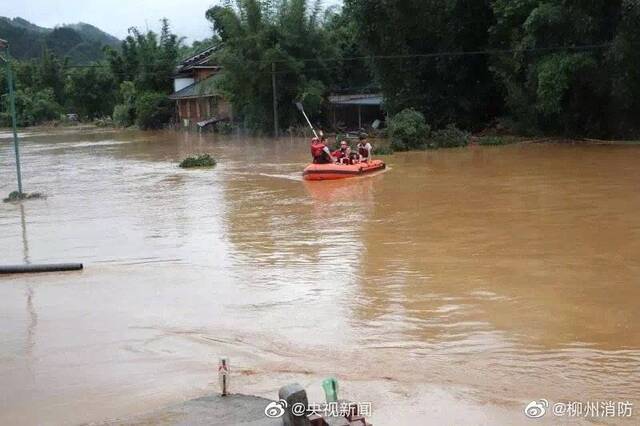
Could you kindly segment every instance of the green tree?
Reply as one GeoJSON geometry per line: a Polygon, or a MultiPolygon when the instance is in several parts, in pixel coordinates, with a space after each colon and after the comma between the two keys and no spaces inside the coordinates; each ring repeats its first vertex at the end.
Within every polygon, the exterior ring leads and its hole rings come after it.
{"type": "Polygon", "coordinates": [[[137,96],[135,103],[136,123],[142,130],[153,129],[158,129],[168,122],[172,116],[173,106],[172,102],[167,98],[166,94],[157,92],[145,92],[137,96]]]}
{"type": "Polygon", "coordinates": [[[32,82],[33,86],[40,90],[47,88],[49,88],[53,91],[55,100],[60,104],[64,103],[65,93],[64,94],[65,84],[65,69],[67,65],[67,60],[60,60],[53,52],[48,49],[44,49],[40,62],[38,63],[37,74],[38,81],[32,82]]]}
{"type": "Polygon", "coordinates": [[[79,68],[73,69],[68,73],[66,83],[67,105],[80,116],[84,118],[92,119],[101,117],[111,115],[115,104],[116,92],[116,86],[112,75],[108,70],[100,66],[92,66],[94,67],[79,68]]]}
{"type": "Polygon", "coordinates": [[[234,9],[229,3],[209,9],[206,14],[222,42],[217,58],[223,68],[223,75],[218,86],[234,106],[234,110],[244,121],[247,128],[260,132],[269,132],[273,128],[272,85],[272,64],[275,63],[278,92],[279,125],[299,122],[299,115],[294,104],[295,99],[315,103],[318,96],[322,96],[331,79],[331,64],[323,58],[333,58],[335,51],[328,41],[320,21],[320,1],[310,5],[307,0],[292,0],[284,2],[275,2],[252,0],[241,0],[234,9]]]}
{"type": "Polygon", "coordinates": [[[166,96],[172,91],[172,76],[176,67],[182,40],[172,33],[167,19],[163,19],[161,31],[159,35],[152,31],[141,33],[137,28],[131,28],[127,37],[122,43],[120,52],[110,48],[106,49],[109,66],[117,87],[119,86],[118,103],[114,108],[114,121],[123,126],[129,126],[135,122],[142,128],[159,128],[171,119],[171,109],[166,96]],[[160,96],[164,97],[165,101],[160,102],[160,96]],[[158,120],[164,120],[161,124],[158,120]]]}
{"type": "Polygon", "coordinates": [[[488,47],[488,29],[494,23],[490,0],[345,0],[345,8],[355,24],[359,37],[369,54],[377,57],[372,63],[385,97],[386,108],[392,115],[406,108],[414,108],[423,113],[434,126],[441,127],[451,122],[457,122],[466,127],[474,127],[485,122],[499,111],[501,104],[500,96],[488,67],[486,55],[459,55],[455,53],[481,51],[488,47]]]}
{"type": "Polygon", "coordinates": [[[120,85],[118,96],[121,102],[114,107],[113,118],[114,122],[119,126],[124,127],[128,127],[134,124],[136,113],[135,114],[136,106],[136,89],[134,83],[130,81],[123,81],[120,85]]]}
{"type": "MultiPolygon", "coordinates": [[[[17,122],[19,126],[32,126],[46,121],[59,119],[62,112],[62,107],[55,101],[55,97],[52,89],[48,88],[40,91],[34,90],[33,88],[17,89],[15,95],[17,118],[17,122]]],[[[3,108],[0,114],[0,124],[8,127],[11,123],[11,117],[9,113],[9,96],[4,96],[3,108]]]]}
{"type": "Polygon", "coordinates": [[[162,31],[159,35],[152,31],[142,33],[136,28],[129,29],[129,34],[122,43],[120,52],[107,47],[107,57],[110,68],[118,84],[127,81],[133,81],[138,91],[154,91],[170,93],[172,86],[171,77],[177,64],[178,54],[181,41],[177,36],[171,32],[168,20],[162,19],[162,31]]]}
{"type": "Polygon", "coordinates": [[[509,114],[526,128],[570,135],[609,135],[637,110],[638,103],[630,99],[639,95],[636,73],[628,73],[638,57],[637,46],[631,49],[629,43],[638,40],[638,1],[609,0],[579,1],[495,0],[492,5],[497,20],[490,31],[493,44],[502,49],[513,49],[514,53],[493,56],[492,69],[502,85],[509,114]]]}
{"type": "Polygon", "coordinates": [[[327,10],[325,14],[325,23],[324,27],[327,33],[327,43],[335,49],[333,53],[335,59],[332,64],[333,69],[330,87],[332,91],[359,92],[371,92],[379,90],[379,86],[375,79],[370,60],[366,59],[367,53],[359,37],[356,19],[352,14],[354,8],[344,8],[340,10],[334,7],[327,10]]]}

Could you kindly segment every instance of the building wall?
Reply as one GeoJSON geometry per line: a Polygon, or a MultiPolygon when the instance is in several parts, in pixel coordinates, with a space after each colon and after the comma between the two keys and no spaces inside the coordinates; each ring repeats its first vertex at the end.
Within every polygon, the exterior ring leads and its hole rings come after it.
{"type": "Polygon", "coordinates": [[[181,127],[190,127],[198,122],[207,120],[214,117],[228,119],[232,119],[232,111],[231,104],[227,101],[218,97],[200,97],[202,98],[183,99],[176,101],[177,113],[181,127]]]}
{"type": "Polygon", "coordinates": [[[207,78],[216,73],[216,69],[195,69],[194,72],[194,78],[196,82],[201,81],[207,78]]]}
{"type": "Polygon", "coordinates": [[[363,105],[360,108],[356,105],[332,105],[329,109],[329,117],[334,128],[334,129],[349,130],[358,130],[360,127],[368,129],[375,120],[385,121],[385,116],[384,111],[378,106],[363,105]]]}

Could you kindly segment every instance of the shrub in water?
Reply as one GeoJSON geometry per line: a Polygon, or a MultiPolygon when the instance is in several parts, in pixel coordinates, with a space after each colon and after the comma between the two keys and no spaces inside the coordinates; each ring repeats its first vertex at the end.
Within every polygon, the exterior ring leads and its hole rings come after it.
{"type": "Polygon", "coordinates": [[[3,202],[13,202],[22,200],[35,199],[46,198],[44,194],[40,193],[21,193],[17,191],[12,191],[7,198],[3,199],[3,202]]]}
{"type": "Polygon", "coordinates": [[[405,109],[390,119],[388,127],[388,134],[391,140],[391,148],[395,150],[405,151],[411,149],[424,148],[426,144],[426,140],[429,136],[430,132],[430,128],[425,119],[423,114],[413,109],[405,109]]]}
{"type": "Polygon", "coordinates": [[[216,166],[216,160],[208,154],[199,154],[201,155],[190,156],[185,159],[178,165],[182,168],[210,167],[216,166]]]}
{"type": "Polygon", "coordinates": [[[170,120],[172,113],[172,103],[165,94],[157,92],[144,92],[136,98],[135,107],[137,124],[142,130],[151,129],[158,129],[163,127],[170,120]]]}
{"type": "Polygon", "coordinates": [[[458,128],[453,124],[449,124],[447,127],[441,130],[434,132],[432,137],[431,144],[433,148],[446,148],[463,147],[468,145],[470,140],[471,134],[458,128]]]}
{"type": "Polygon", "coordinates": [[[498,136],[486,136],[488,137],[483,137],[479,139],[478,143],[479,145],[490,146],[497,146],[510,144],[514,142],[515,141],[511,138],[498,136]]]}
{"type": "Polygon", "coordinates": [[[380,147],[374,147],[374,154],[382,156],[395,154],[393,153],[395,152],[392,146],[382,146],[380,147]]]}
{"type": "Polygon", "coordinates": [[[124,104],[119,104],[114,107],[113,116],[113,120],[116,125],[122,127],[128,127],[134,124],[134,120],[135,112],[134,108],[124,104]]]}
{"type": "Polygon", "coordinates": [[[215,129],[219,134],[228,135],[232,134],[234,129],[234,128],[233,124],[227,121],[221,121],[215,124],[215,129]]]}

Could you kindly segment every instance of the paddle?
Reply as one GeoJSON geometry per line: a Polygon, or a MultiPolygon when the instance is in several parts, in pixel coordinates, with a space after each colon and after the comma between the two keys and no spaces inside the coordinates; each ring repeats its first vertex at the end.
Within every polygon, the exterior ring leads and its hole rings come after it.
{"type": "Polygon", "coordinates": [[[304,110],[303,106],[301,102],[296,102],[296,105],[300,112],[302,113],[310,127],[312,131],[316,138],[318,138],[318,136],[314,128],[306,114],[304,110]]]}

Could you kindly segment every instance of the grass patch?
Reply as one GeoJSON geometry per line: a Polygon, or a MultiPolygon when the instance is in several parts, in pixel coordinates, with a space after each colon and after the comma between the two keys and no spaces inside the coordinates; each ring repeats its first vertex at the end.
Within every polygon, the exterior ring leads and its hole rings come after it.
{"type": "Polygon", "coordinates": [[[215,166],[217,162],[211,155],[207,154],[201,154],[197,155],[190,156],[184,159],[179,165],[179,167],[184,168],[200,168],[211,167],[215,166]]]}
{"type": "Polygon", "coordinates": [[[479,138],[478,143],[479,145],[488,146],[499,146],[511,144],[517,142],[513,137],[501,136],[487,136],[479,138]]]}
{"type": "Polygon", "coordinates": [[[384,156],[393,155],[395,151],[391,146],[381,146],[379,147],[375,147],[373,151],[374,154],[380,156],[384,156]]]}
{"type": "Polygon", "coordinates": [[[42,199],[47,197],[41,193],[21,193],[17,191],[12,191],[8,197],[3,199],[3,202],[14,202],[23,200],[36,199],[42,199]]]}

